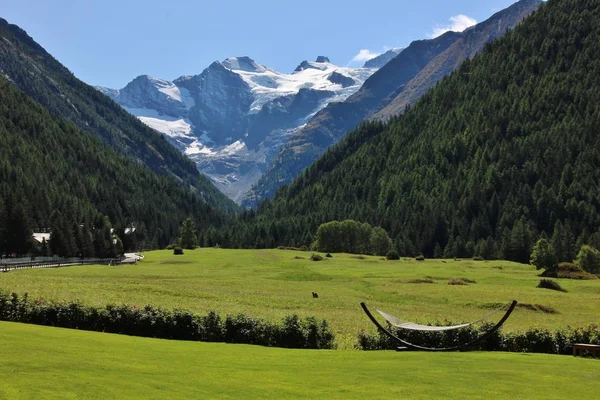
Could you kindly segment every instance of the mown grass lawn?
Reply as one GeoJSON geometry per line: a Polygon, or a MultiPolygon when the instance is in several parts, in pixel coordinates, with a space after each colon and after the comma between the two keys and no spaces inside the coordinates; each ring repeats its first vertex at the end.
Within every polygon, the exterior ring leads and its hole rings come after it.
{"type": "Polygon", "coordinates": [[[113,267],[92,266],[14,271],[0,275],[0,290],[11,291],[49,299],[79,300],[88,305],[104,305],[108,303],[127,303],[141,306],[148,304],[168,308],[178,307],[201,313],[214,310],[222,314],[242,313],[271,320],[279,320],[288,314],[311,315],[328,320],[336,333],[341,348],[351,348],[356,342],[357,333],[362,329],[375,331],[358,305],[362,301],[406,319],[424,322],[448,320],[458,322],[474,320],[489,312],[489,307],[495,303],[507,304],[512,298],[522,303],[545,306],[555,310],[554,314],[518,308],[504,327],[508,330],[522,330],[532,327],[552,328],[600,323],[600,280],[592,281],[559,280],[568,293],[536,288],[540,278],[532,266],[503,261],[408,260],[388,261],[375,257],[360,259],[348,254],[334,254],[333,258],[318,262],[309,260],[311,253],[279,250],[235,250],[202,248],[187,252],[182,256],[174,256],[171,251],[156,251],[145,253],[146,258],[137,265],[113,267]],[[477,282],[464,286],[447,285],[450,278],[465,278],[477,282]],[[429,277],[436,283],[412,283],[429,277]],[[317,299],[312,297],[313,290],[320,295],[317,299]]]}
{"type": "Polygon", "coordinates": [[[0,399],[113,399],[134,398],[147,399],[244,398],[302,398],[351,399],[355,398],[466,399],[595,399],[600,391],[600,361],[563,356],[504,353],[416,353],[292,350],[236,345],[172,341],[0,322],[0,399]]]}

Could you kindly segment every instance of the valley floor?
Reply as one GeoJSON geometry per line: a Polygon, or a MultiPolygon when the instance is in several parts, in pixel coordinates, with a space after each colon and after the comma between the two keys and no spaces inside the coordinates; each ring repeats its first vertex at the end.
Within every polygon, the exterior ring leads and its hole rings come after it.
{"type": "Polygon", "coordinates": [[[489,399],[594,399],[600,392],[600,372],[598,360],[535,354],[479,353],[415,353],[291,350],[249,346],[160,340],[11,323],[0,321],[0,399],[84,399],[139,398],[147,399],[190,398],[332,398],[489,399]]]}
{"type": "Polygon", "coordinates": [[[504,261],[428,260],[419,263],[413,259],[387,261],[377,257],[333,254],[333,258],[317,262],[310,261],[311,252],[277,250],[239,250],[200,248],[176,257],[171,250],[146,252],[145,258],[136,265],[116,266],[83,266],[53,269],[22,270],[0,274],[0,291],[26,293],[33,299],[41,297],[50,300],[78,300],[89,306],[103,306],[109,303],[125,303],[138,306],[151,305],[168,309],[179,308],[203,314],[213,309],[221,315],[242,313],[276,322],[293,313],[327,320],[335,331],[338,347],[348,350],[357,344],[358,331],[376,332],[360,308],[361,301],[405,319],[424,323],[447,320],[455,322],[474,321],[499,305],[506,305],[513,299],[532,306],[518,308],[503,327],[508,331],[523,331],[532,327],[555,329],[568,326],[586,326],[597,322],[600,305],[600,280],[589,281],[559,280],[568,293],[536,288],[541,278],[533,266],[504,261]],[[462,286],[448,285],[451,278],[463,278],[475,283],[462,286]],[[312,298],[312,292],[318,292],[319,298],[312,298]]]}

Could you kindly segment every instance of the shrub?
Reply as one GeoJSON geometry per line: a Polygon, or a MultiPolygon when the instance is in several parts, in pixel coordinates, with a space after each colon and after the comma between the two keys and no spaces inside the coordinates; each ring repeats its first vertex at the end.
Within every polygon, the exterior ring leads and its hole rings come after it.
{"type": "Polygon", "coordinates": [[[559,278],[566,279],[589,280],[594,280],[599,278],[596,275],[586,272],[578,266],[572,263],[562,262],[555,268],[544,271],[540,276],[543,277],[559,278]]]}
{"type": "Polygon", "coordinates": [[[394,250],[390,250],[387,254],[386,256],[387,260],[399,260],[400,258],[398,251],[394,250]]]}
{"type": "Polygon", "coordinates": [[[561,287],[558,283],[552,280],[546,279],[542,279],[539,283],[537,287],[537,288],[541,288],[559,291],[563,292],[567,292],[566,290],[561,287]]]}
{"type": "Polygon", "coordinates": [[[14,293],[9,295],[0,291],[0,320],[68,328],[168,339],[252,344],[267,346],[295,348],[328,349],[334,348],[334,336],[326,321],[308,317],[303,320],[295,315],[286,317],[281,324],[275,324],[243,315],[227,316],[224,321],[213,310],[203,317],[184,310],[175,309],[170,311],[149,306],[142,308],[126,305],[108,305],[103,308],[87,307],[77,302],[63,303],[53,303],[42,300],[31,301],[26,294],[21,297],[14,293]]]}
{"type": "Polygon", "coordinates": [[[589,273],[596,274],[600,274],[600,251],[591,246],[587,245],[583,245],[580,250],[575,261],[575,264],[585,271],[589,273]]]}
{"type": "Polygon", "coordinates": [[[430,278],[426,278],[424,279],[416,279],[408,281],[408,283],[423,284],[433,284],[436,282],[432,279],[430,278]]]}
{"type": "MultiPolygon", "coordinates": [[[[472,347],[473,350],[544,353],[571,355],[573,343],[585,343],[600,344],[600,331],[598,325],[591,325],[586,327],[560,329],[555,331],[535,328],[522,332],[503,333],[502,330],[498,330],[481,342],[472,347]]],[[[395,335],[410,343],[427,347],[450,347],[463,343],[467,343],[489,330],[491,323],[484,323],[477,327],[471,326],[458,330],[433,332],[429,331],[412,331],[395,328],[390,328],[395,335]]],[[[358,348],[365,350],[384,350],[393,349],[400,344],[379,332],[372,335],[361,331],[358,336],[358,348]]],[[[441,325],[454,325],[454,323],[445,322],[441,325]]]]}
{"type": "Polygon", "coordinates": [[[178,246],[173,249],[173,254],[176,255],[183,255],[184,253],[182,248],[178,246]]]}
{"type": "Polygon", "coordinates": [[[313,261],[322,261],[323,259],[323,257],[317,254],[312,254],[310,258],[313,261]]]}
{"type": "Polygon", "coordinates": [[[425,259],[426,258],[422,255],[417,255],[419,256],[415,257],[415,260],[418,261],[424,261],[425,259]]]}

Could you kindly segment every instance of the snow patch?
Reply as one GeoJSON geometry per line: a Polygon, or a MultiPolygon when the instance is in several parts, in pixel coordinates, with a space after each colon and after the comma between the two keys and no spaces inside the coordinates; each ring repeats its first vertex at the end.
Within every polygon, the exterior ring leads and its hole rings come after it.
{"type": "Polygon", "coordinates": [[[157,78],[149,77],[149,79],[157,89],[160,92],[166,95],[173,100],[184,104],[187,110],[193,107],[195,103],[188,90],[184,88],[180,88],[173,83],[168,81],[157,78]]]}
{"type": "Polygon", "coordinates": [[[375,72],[375,69],[339,67],[333,64],[325,62],[321,63],[309,62],[315,68],[309,68],[289,74],[282,73],[269,69],[259,72],[255,72],[240,70],[232,70],[243,78],[255,95],[255,99],[251,106],[250,115],[259,112],[265,104],[279,97],[296,94],[301,89],[308,89],[335,92],[336,101],[342,101],[358,90],[364,81],[375,72]],[[328,78],[334,71],[354,79],[355,85],[344,88],[340,84],[332,83],[328,78]]]}
{"type": "Polygon", "coordinates": [[[178,118],[161,114],[154,110],[143,108],[126,108],[127,111],[140,119],[145,124],[157,131],[173,138],[190,137],[192,130],[192,125],[190,121],[184,118],[178,118]]]}

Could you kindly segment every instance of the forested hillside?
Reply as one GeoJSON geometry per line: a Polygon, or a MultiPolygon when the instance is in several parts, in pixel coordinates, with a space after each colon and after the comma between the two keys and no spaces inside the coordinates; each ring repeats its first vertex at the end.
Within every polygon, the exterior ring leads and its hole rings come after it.
{"type": "Polygon", "coordinates": [[[505,34],[520,23],[542,4],[542,0],[520,0],[507,8],[496,13],[486,20],[471,27],[463,32],[447,32],[433,39],[415,41],[366,80],[360,89],[345,101],[332,103],[319,112],[300,130],[295,133],[270,164],[266,172],[256,184],[243,205],[248,206],[255,206],[258,199],[271,198],[278,188],[284,184],[289,183],[323,154],[327,148],[336,143],[365,119],[387,119],[403,112],[407,106],[415,102],[441,79],[449,74],[461,65],[464,60],[472,58],[484,48],[485,44],[505,34]]]}
{"type": "Polygon", "coordinates": [[[279,191],[273,202],[264,203],[257,213],[246,213],[236,226],[217,233],[222,245],[267,246],[282,244],[309,245],[319,224],[333,220],[354,219],[387,229],[401,254],[412,255],[422,253],[428,256],[464,257],[476,255],[528,261],[532,244],[541,235],[552,239],[561,260],[573,260],[576,243],[599,242],[600,202],[600,0],[550,0],[515,30],[491,44],[479,55],[442,81],[406,113],[385,125],[365,124],[328,152],[290,185],[279,191]]]}
{"type": "Polygon", "coordinates": [[[69,70],[58,62],[20,28],[0,18],[0,75],[4,76],[56,116],[74,123],[79,129],[97,136],[107,145],[130,158],[146,166],[156,173],[169,176],[195,188],[197,195],[206,202],[226,212],[237,210],[236,205],[212,185],[208,179],[197,171],[194,163],[179,153],[165,138],[142,123],[100,92],[76,78],[69,70]]]}
{"type": "Polygon", "coordinates": [[[136,229],[135,237],[147,247],[165,246],[176,235],[182,220],[191,215],[201,226],[222,224],[222,215],[195,195],[193,191],[166,175],[157,175],[142,165],[107,147],[97,138],[79,129],[72,123],[59,119],[18,89],[4,77],[0,77],[0,252],[24,254],[28,249],[27,239],[33,229],[54,227],[58,220],[65,230],[72,230],[73,236],[82,236],[82,229],[89,236],[95,228],[107,227],[106,216],[119,233],[133,225],[136,229]]]}

